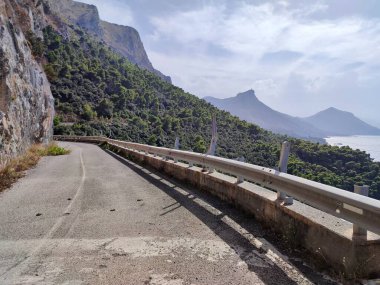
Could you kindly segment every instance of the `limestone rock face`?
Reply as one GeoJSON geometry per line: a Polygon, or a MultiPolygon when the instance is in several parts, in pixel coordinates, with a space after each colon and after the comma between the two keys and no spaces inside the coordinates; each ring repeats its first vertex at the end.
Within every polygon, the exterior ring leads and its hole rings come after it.
{"type": "Polygon", "coordinates": [[[148,57],[138,32],[132,27],[125,26],[101,21],[99,15],[97,8],[95,6],[70,0],[46,0],[52,10],[58,15],[68,21],[80,26],[99,38],[116,51],[127,58],[131,62],[136,64],[141,68],[147,69],[160,77],[167,82],[171,82],[171,78],[163,74],[154,68],[148,57]]]}
{"type": "Polygon", "coordinates": [[[25,34],[30,31],[37,36],[42,36],[42,28],[45,24],[42,4],[34,3],[40,1],[22,0],[1,0],[0,5],[0,126],[0,166],[13,157],[22,153],[33,143],[48,142],[52,137],[52,129],[54,113],[54,103],[49,83],[41,65],[32,54],[30,45],[26,39],[25,34]]]}

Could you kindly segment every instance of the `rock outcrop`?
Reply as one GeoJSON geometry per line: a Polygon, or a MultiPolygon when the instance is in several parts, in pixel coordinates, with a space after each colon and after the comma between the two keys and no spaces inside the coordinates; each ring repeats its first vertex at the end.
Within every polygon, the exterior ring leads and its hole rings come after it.
{"type": "Polygon", "coordinates": [[[171,82],[171,78],[163,74],[154,68],[148,57],[138,32],[134,28],[126,26],[111,23],[100,20],[99,14],[96,6],[69,0],[46,0],[52,10],[58,15],[65,18],[68,21],[81,27],[97,37],[123,56],[133,63],[137,64],[141,68],[147,69],[160,77],[167,82],[171,82]]]}
{"type": "Polygon", "coordinates": [[[22,0],[1,0],[0,5],[0,126],[0,166],[10,159],[23,152],[33,143],[48,142],[51,138],[54,113],[54,103],[49,83],[41,65],[32,53],[30,44],[26,38],[26,34],[30,33],[37,37],[42,37],[42,29],[45,24],[45,18],[43,14],[43,6],[40,1],[22,0]]]}

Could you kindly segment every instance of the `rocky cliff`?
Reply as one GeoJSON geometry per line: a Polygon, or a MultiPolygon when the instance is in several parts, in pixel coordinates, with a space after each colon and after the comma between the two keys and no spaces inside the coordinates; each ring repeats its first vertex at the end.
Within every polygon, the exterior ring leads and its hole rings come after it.
{"type": "Polygon", "coordinates": [[[96,6],[69,0],[46,0],[52,11],[69,22],[78,25],[105,42],[109,46],[122,55],[128,58],[131,62],[136,64],[140,67],[148,70],[154,73],[166,81],[171,83],[171,78],[163,74],[154,68],[147,55],[138,32],[134,28],[111,23],[100,20],[99,14],[96,6]]]}
{"type": "Polygon", "coordinates": [[[4,164],[7,160],[25,151],[31,144],[48,141],[52,135],[52,126],[54,114],[54,104],[49,84],[42,67],[37,58],[32,53],[30,42],[25,38],[28,33],[37,38],[42,36],[41,30],[45,23],[42,4],[35,4],[35,1],[27,0],[1,0],[0,5],[0,126],[0,166],[4,164]]]}

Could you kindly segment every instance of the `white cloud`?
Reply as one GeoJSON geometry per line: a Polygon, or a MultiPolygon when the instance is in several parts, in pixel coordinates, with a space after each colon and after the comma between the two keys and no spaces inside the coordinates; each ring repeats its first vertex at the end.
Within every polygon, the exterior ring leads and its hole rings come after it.
{"type": "MultiPolygon", "coordinates": [[[[252,88],[257,89],[258,96],[266,102],[284,111],[290,111],[284,106],[303,101],[306,106],[293,110],[295,115],[304,115],[309,114],[324,106],[348,106],[329,96],[345,100],[344,96],[352,99],[349,94],[362,91],[363,80],[376,80],[370,69],[380,65],[380,23],[378,19],[364,18],[360,16],[353,16],[318,20],[309,15],[329,9],[327,5],[321,2],[292,9],[286,2],[272,2],[259,5],[240,3],[231,10],[222,5],[208,5],[196,10],[175,13],[166,18],[154,17],[150,20],[154,27],[154,33],[146,42],[152,62],[159,69],[173,77],[174,83],[199,96],[211,95],[219,97],[229,97],[245,89],[252,88]],[[284,57],[288,54],[291,60],[280,60],[274,56],[269,65],[260,60],[271,55],[279,55],[279,51],[284,57]],[[288,92],[294,92],[297,86],[297,98],[288,92]],[[163,47],[170,44],[170,53],[163,47]],[[280,105],[279,103],[288,101],[289,104],[280,105]]],[[[367,94],[360,94],[369,98],[374,91],[366,89],[367,94]]]]}
{"type": "Polygon", "coordinates": [[[380,96],[376,93],[380,88],[378,81],[380,74],[380,21],[368,8],[371,4],[359,3],[353,0],[331,2],[326,0],[308,2],[287,0],[273,1],[240,0],[228,1],[194,0],[191,4],[177,3],[167,0],[162,0],[155,2],[139,0],[112,0],[108,1],[96,0],[80,0],[98,6],[101,18],[108,21],[133,26],[139,29],[149,57],[156,68],[172,77],[175,84],[200,97],[206,96],[229,97],[251,88],[255,89],[259,98],[276,109],[296,115],[307,115],[329,106],[343,108],[380,123],[377,106],[380,106],[380,96]]]}

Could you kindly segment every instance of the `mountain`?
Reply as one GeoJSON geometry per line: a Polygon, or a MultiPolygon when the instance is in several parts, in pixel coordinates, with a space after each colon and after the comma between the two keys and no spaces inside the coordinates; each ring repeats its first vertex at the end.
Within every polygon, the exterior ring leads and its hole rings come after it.
{"type": "Polygon", "coordinates": [[[78,2],[71,0],[47,0],[49,4],[50,9],[70,23],[78,25],[105,42],[109,46],[119,53],[127,58],[133,63],[137,64],[141,68],[146,69],[156,74],[164,80],[171,83],[171,78],[163,74],[154,68],[147,55],[137,30],[131,27],[114,24],[101,20],[96,6],[78,2]]]}
{"type": "Polygon", "coordinates": [[[315,127],[320,129],[325,132],[329,136],[334,136],[365,135],[380,135],[380,129],[379,129],[368,124],[358,118],[353,114],[349,112],[339,110],[335,108],[331,107],[312,116],[302,119],[306,122],[311,124],[315,127]]]}
{"type": "Polygon", "coordinates": [[[205,97],[204,99],[215,106],[231,113],[246,121],[257,124],[261,127],[276,133],[297,137],[315,140],[315,138],[323,138],[329,136],[368,135],[380,135],[380,129],[372,126],[355,117],[354,114],[336,109],[331,107],[312,116],[304,118],[294,117],[274,110],[260,101],[256,96],[254,90],[250,90],[238,94],[237,96],[224,99],[220,99],[212,97],[205,97]]]}
{"type": "Polygon", "coordinates": [[[260,101],[256,96],[254,90],[248,90],[248,91],[241,93],[234,97],[224,99],[220,99],[212,97],[205,97],[204,99],[215,106],[231,113],[246,121],[257,124],[261,127],[276,133],[285,134],[291,136],[305,138],[321,138],[325,137],[325,133],[309,123],[302,120],[302,119],[290,116],[272,109],[260,101]]]}
{"type": "Polygon", "coordinates": [[[94,33],[82,27],[89,21],[93,25],[91,16],[79,25],[70,21],[49,7],[47,0],[2,0],[0,4],[1,22],[0,45],[1,74],[0,79],[1,87],[0,160],[15,150],[19,152],[29,143],[49,139],[52,131],[51,120],[54,113],[51,96],[53,94],[56,114],[54,121],[55,134],[104,135],[125,140],[161,146],[172,147],[176,137],[180,137],[181,149],[205,153],[211,138],[210,125],[212,117],[216,117],[218,129],[217,156],[232,158],[244,156],[247,162],[274,168],[278,163],[282,141],[287,140],[291,143],[291,154],[288,166],[288,173],[351,191],[355,183],[362,183],[370,186],[370,196],[380,199],[380,163],[375,162],[363,151],[312,143],[307,141],[274,134],[217,108],[203,100],[171,84],[147,69],[140,68],[94,33]]]}
{"type": "Polygon", "coordinates": [[[278,163],[281,144],[285,139],[291,143],[291,154],[288,166],[288,173],[323,183],[352,191],[354,183],[370,184],[370,196],[380,200],[380,163],[373,162],[369,155],[362,151],[344,147],[340,148],[274,134],[217,108],[203,100],[163,80],[151,72],[139,68],[90,35],[85,33],[79,28],[74,29],[70,38],[61,35],[51,26],[44,30],[45,55],[48,61],[45,67],[52,84],[52,91],[56,104],[57,118],[54,132],[58,134],[97,135],[101,134],[124,140],[160,146],[173,147],[176,136],[180,139],[181,149],[204,153],[208,147],[211,137],[210,125],[212,116],[216,117],[218,133],[216,155],[228,158],[244,157],[247,162],[274,168],[278,163]],[[70,125],[57,123],[68,119],[75,123],[70,125]]]}

